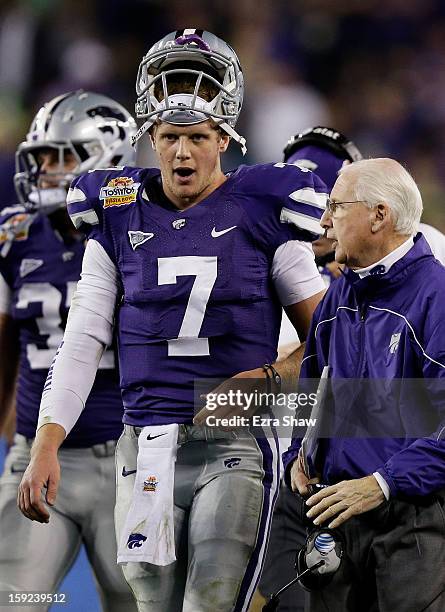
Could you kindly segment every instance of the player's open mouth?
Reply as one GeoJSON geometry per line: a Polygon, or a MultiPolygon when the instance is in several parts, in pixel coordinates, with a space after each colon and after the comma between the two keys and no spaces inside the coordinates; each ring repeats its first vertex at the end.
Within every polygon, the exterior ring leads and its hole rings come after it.
{"type": "Polygon", "coordinates": [[[189,180],[193,175],[195,172],[192,168],[182,167],[173,170],[173,174],[178,178],[179,182],[183,184],[189,182],[189,180]]]}

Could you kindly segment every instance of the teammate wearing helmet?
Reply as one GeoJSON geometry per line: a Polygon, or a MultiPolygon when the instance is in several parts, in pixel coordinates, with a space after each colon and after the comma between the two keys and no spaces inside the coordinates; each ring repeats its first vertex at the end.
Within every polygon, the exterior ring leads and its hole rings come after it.
{"type": "Polygon", "coordinates": [[[141,611],[225,612],[246,610],[260,574],[278,480],[278,447],[274,435],[254,435],[248,430],[228,430],[208,421],[204,410],[195,417],[194,384],[206,379],[208,392],[215,384],[214,379],[229,379],[237,375],[278,386],[278,373],[285,377],[289,363],[270,368],[275,359],[282,304],[303,338],[324,286],[316,268],[310,243],[325,205],[326,189],[313,173],[291,165],[274,164],[241,168],[225,176],[219,162],[232,137],[245,148],[245,140],[234,130],[243,99],[243,74],[233,49],[209,32],[190,29],[170,34],[151,48],[140,65],[137,81],[137,115],[145,120],[136,138],[148,133],[159,160],[160,170],[127,168],[97,172],[74,179],[68,197],[71,219],[90,236],[65,336],[42,399],[36,452],[20,487],[20,506],[25,515],[43,521],[48,514],[40,496],[42,483],[58,481],[55,461],[44,466],[41,444],[45,443],[52,456],[81,413],[103,346],[110,341],[116,300],[122,294],[116,321],[125,428],[117,449],[117,507],[118,556],[141,611]],[[78,354],[83,356],[75,380],[70,374],[78,354]]]}
{"type": "MultiPolygon", "coordinates": [[[[131,611],[136,609],[131,593],[115,560],[116,550],[113,519],[115,496],[114,448],[122,429],[122,404],[112,350],[106,350],[101,360],[95,382],[84,412],[58,452],[63,479],[52,513],[51,527],[26,520],[17,510],[17,489],[30,458],[30,447],[36,431],[39,404],[49,367],[61,340],[71,300],[79,278],[84,250],[84,236],[70,224],[65,202],[70,181],[80,173],[101,166],[133,163],[134,155],[129,139],[136,131],[135,121],[124,108],[108,97],[90,92],[78,91],[62,95],[45,104],[32,123],[26,139],[17,149],[15,183],[20,205],[4,209],[0,217],[0,342],[2,355],[0,411],[5,411],[14,396],[14,383],[17,373],[16,406],[16,436],[8,455],[0,482],[0,592],[40,591],[54,593],[71,566],[83,542],[96,578],[104,610],[112,612],[131,611]]],[[[52,495],[50,482],[47,496],[52,495]]]]}

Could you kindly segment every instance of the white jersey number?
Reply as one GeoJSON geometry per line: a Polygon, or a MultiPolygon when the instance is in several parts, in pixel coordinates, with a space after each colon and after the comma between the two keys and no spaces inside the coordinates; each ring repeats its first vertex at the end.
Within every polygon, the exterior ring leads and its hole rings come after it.
{"type": "MultiPolygon", "coordinates": [[[[41,336],[46,336],[45,342],[48,348],[43,349],[32,343],[27,345],[27,356],[31,369],[48,369],[63,338],[63,330],[60,309],[62,301],[62,293],[50,283],[25,283],[19,290],[16,309],[27,309],[31,303],[42,303],[42,316],[35,319],[41,336]]],[[[78,281],[68,281],[66,288],[66,294],[65,307],[69,309],[78,281]]],[[[112,351],[106,351],[103,356],[99,365],[100,368],[114,368],[114,356],[112,351]]]]}
{"type": "Polygon", "coordinates": [[[181,257],[158,258],[158,285],[176,284],[178,276],[195,276],[195,278],[179,333],[177,338],[168,340],[168,356],[209,356],[209,345],[208,338],[198,338],[200,332],[209,298],[217,277],[217,256],[206,257],[194,256],[180,256],[181,257]]]}

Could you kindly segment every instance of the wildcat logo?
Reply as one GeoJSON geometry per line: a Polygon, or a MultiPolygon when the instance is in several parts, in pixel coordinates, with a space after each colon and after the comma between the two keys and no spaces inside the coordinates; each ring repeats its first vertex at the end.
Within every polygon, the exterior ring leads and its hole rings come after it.
{"type": "Polygon", "coordinates": [[[139,533],[132,533],[129,537],[127,542],[127,546],[130,550],[136,548],[140,548],[147,539],[147,537],[139,533]]]}
{"type": "Polygon", "coordinates": [[[239,465],[241,461],[241,458],[237,457],[234,457],[224,460],[224,464],[227,468],[231,469],[239,465]]]}
{"type": "Polygon", "coordinates": [[[138,183],[134,183],[133,179],[128,177],[118,177],[109,181],[108,185],[101,188],[100,192],[99,199],[104,201],[103,208],[127,205],[136,201],[137,190],[140,184],[138,183]]]}
{"type": "Polygon", "coordinates": [[[401,333],[394,333],[396,334],[392,334],[389,346],[390,353],[393,354],[397,351],[400,341],[401,333]]]}
{"type": "Polygon", "coordinates": [[[159,483],[158,479],[154,476],[150,476],[145,479],[143,487],[144,492],[145,491],[152,492],[156,492],[157,487],[159,483]]]}

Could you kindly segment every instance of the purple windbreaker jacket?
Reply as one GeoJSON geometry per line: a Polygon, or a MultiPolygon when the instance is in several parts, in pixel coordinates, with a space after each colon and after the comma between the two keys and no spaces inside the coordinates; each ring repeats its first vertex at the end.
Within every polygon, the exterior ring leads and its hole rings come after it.
{"type": "MultiPolygon", "coordinates": [[[[363,477],[377,471],[384,477],[394,497],[426,496],[445,487],[445,269],[434,257],[424,237],[418,233],[413,248],[384,274],[362,278],[349,269],[337,282],[332,284],[314,314],[302,366],[301,379],[319,378],[325,365],[329,365],[333,389],[329,413],[329,436],[320,439],[318,458],[322,481],[331,485],[342,480],[363,477]],[[336,397],[336,386],[341,387],[340,399],[336,397]]],[[[290,467],[300,448],[301,432],[294,431],[294,437],[288,451],[284,453],[285,476],[288,484],[290,467]]]]}

